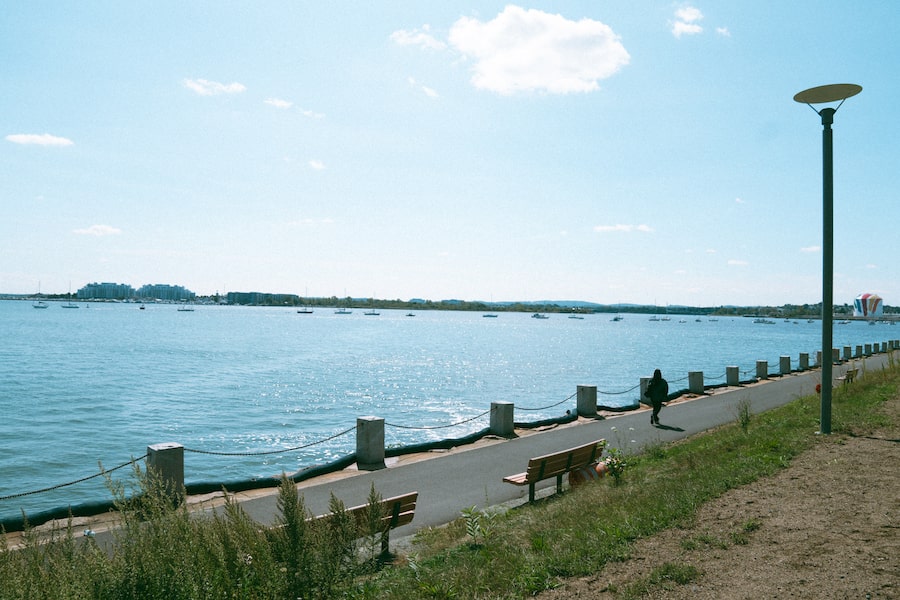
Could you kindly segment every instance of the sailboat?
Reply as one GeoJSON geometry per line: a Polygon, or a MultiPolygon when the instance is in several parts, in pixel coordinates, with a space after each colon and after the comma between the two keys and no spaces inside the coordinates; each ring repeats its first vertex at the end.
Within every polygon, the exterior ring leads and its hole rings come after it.
{"type": "Polygon", "coordinates": [[[299,309],[297,311],[298,314],[313,314],[314,310],[308,305],[308,288],[306,288],[304,300],[306,300],[307,304],[303,306],[299,309]]]}
{"type": "Polygon", "coordinates": [[[376,309],[375,304],[375,300],[374,293],[372,299],[371,304],[372,304],[371,308],[365,311],[364,310],[364,315],[371,316],[379,316],[380,312],[376,309]]]}
{"type": "Polygon", "coordinates": [[[69,285],[69,289],[67,297],[67,302],[62,305],[62,308],[73,309],[81,308],[79,306],[71,301],[71,285],[69,285]]]}
{"type": "Polygon", "coordinates": [[[40,283],[39,281],[38,290],[36,296],[37,300],[32,304],[33,308],[40,309],[46,309],[49,305],[44,301],[40,299],[41,295],[40,287],[40,283]]]}

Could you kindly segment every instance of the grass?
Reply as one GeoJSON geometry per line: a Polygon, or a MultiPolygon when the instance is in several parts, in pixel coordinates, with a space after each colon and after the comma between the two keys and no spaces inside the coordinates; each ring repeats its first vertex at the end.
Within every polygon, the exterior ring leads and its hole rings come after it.
{"type": "MultiPolygon", "coordinates": [[[[832,436],[817,436],[819,409],[817,397],[800,398],[781,408],[751,416],[741,410],[732,424],[672,445],[655,444],[639,456],[627,456],[627,468],[619,475],[501,514],[466,509],[459,520],[444,527],[421,530],[414,543],[415,553],[386,569],[375,559],[372,532],[362,535],[355,524],[341,518],[342,505],[333,500],[334,519],[312,520],[292,486],[285,483],[278,501],[282,514],[280,527],[267,531],[253,521],[233,502],[218,516],[202,518],[190,514],[141,473],[139,501],[127,501],[121,490],[114,490],[124,519],[114,549],[108,554],[87,538],[76,538],[71,527],[53,531],[53,543],[43,543],[34,532],[26,532],[26,547],[16,552],[0,547],[0,598],[313,598],[384,599],[437,598],[490,599],[523,598],[557,586],[563,579],[597,573],[609,562],[627,559],[633,541],[670,528],[691,525],[700,505],[732,488],[743,485],[787,467],[793,458],[816,443],[839,443],[842,435],[866,435],[891,423],[879,407],[899,394],[900,368],[867,373],[854,384],[835,389],[832,410],[832,436]]],[[[689,564],[665,563],[644,579],[615,592],[622,598],[638,598],[651,588],[684,585],[700,576],[689,564]]],[[[760,524],[750,519],[724,539],[697,534],[681,542],[686,549],[709,545],[722,548],[745,543],[760,524]]]]}

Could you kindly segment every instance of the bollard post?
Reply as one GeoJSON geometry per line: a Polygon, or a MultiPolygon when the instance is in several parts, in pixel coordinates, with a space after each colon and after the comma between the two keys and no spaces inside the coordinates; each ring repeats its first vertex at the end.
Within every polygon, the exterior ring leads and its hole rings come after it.
{"type": "Polygon", "coordinates": [[[840,349],[836,348],[832,348],[832,364],[839,363],[840,363],[840,349]]]}
{"type": "Polygon", "coordinates": [[[851,346],[848,345],[843,347],[843,359],[846,361],[851,359],[851,346]]]}
{"type": "Polygon", "coordinates": [[[689,392],[693,394],[704,394],[704,379],[702,371],[690,371],[688,374],[689,392]]]}
{"type": "Polygon", "coordinates": [[[639,389],[640,393],[638,403],[642,403],[649,406],[650,405],[650,401],[645,395],[647,388],[652,377],[640,377],[640,385],[639,389]]]}
{"type": "Polygon", "coordinates": [[[184,447],[180,444],[171,442],[151,445],[147,447],[147,470],[156,474],[164,484],[168,495],[174,499],[178,499],[184,496],[184,447]]]}
{"type": "Polygon", "coordinates": [[[816,354],[816,365],[820,367],[822,366],[822,351],[817,349],[816,354]]]}
{"type": "Polygon", "coordinates": [[[726,384],[729,386],[738,386],[740,383],[740,371],[738,366],[726,366],[726,384]]]}
{"type": "Polygon", "coordinates": [[[787,375],[791,373],[791,360],[790,356],[780,356],[779,361],[779,370],[781,375],[787,375]]]}
{"type": "Polygon", "coordinates": [[[865,356],[870,356],[872,353],[872,347],[870,343],[866,343],[868,344],[864,344],[864,352],[865,356]]]}
{"type": "Polygon", "coordinates": [[[490,433],[502,437],[509,437],[513,435],[514,431],[514,404],[510,402],[500,401],[491,402],[490,417],[490,433]]]}
{"type": "Polygon", "coordinates": [[[756,360],[756,374],[757,378],[762,379],[768,379],[768,362],[764,360],[756,360]]]}
{"type": "Polygon", "coordinates": [[[861,345],[856,345],[855,348],[855,357],[858,358],[862,358],[863,356],[863,346],[861,345]]]}
{"type": "Polygon", "coordinates": [[[800,353],[799,358],[799,370],[803,371],[809,369],[809,353],[800,353]]]}
{"type": "Polygon", "coordinates": [[[384,419],[373,416],[357,417],[357,430],[356,451],[357,467],[361,470],[373,471],[386,468],[385,462],[384,419]]]}
{"type": "Polygon", "coordinates": [[[577,385],[577,416],[594,417],[597,415],[597,390],[596,386],[584,385],[577,385]]]}

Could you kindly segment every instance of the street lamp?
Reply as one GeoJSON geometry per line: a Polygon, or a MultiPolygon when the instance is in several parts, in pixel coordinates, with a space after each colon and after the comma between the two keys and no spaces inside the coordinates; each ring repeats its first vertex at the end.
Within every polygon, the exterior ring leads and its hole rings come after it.
{"type": "Polygon", "coordinates": [[[833,361],[833,188],[833,168],[832,127],[834,114],[847,98],[854,96],[862,91],[862,87],[855,84],[832,84],[811,88],[798,93],[792,98],[798,102],[807,104],[820,115],[823,127],[823,269],[822,286],[823,290],[822,315],[822,372],[820,415],[820,433],[831,434],[832,365],[833,361]],[[817,111],[812,104],[840,102],[836,108],[827,107],[817,111]]]}

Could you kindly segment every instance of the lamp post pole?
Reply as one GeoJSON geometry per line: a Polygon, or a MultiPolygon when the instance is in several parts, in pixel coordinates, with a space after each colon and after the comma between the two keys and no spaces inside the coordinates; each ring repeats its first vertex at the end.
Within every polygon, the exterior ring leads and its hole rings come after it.
{"type": "Polygon", "coordinates": [[[833,202],[833,137],[832,126],[835,108],[824,108],[820,112],[823,128],[823,228],[822,323],[822,351],[823,361],[821,369],[822,379],[820,410],[820,433],[831,434],[831,417],[833,354],[833,202]]]}
{"type": "Polygon", "coordinates": [[[831,416],[833,369],[833,170],[833,144],[832,125],[836,111],[846,99],[859,93],[863,88],[855,84],[833,84],[807,89],[795,95],[793,100],[810,105],[821,103],[840,102],[836,108],[827,107],[816,111],[820,115],[823,128],[823,261],[822,284],[822,349],[820,415],[820,434],[831,434],[831,416]]]}

